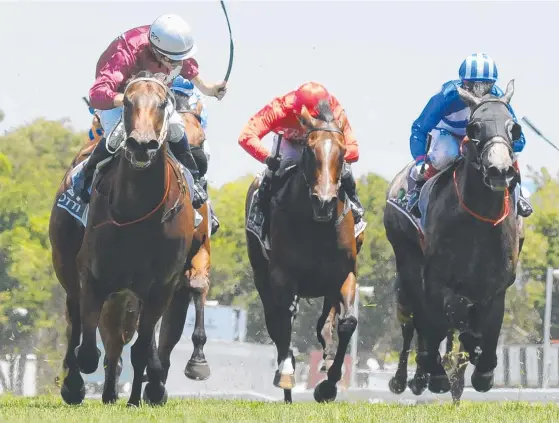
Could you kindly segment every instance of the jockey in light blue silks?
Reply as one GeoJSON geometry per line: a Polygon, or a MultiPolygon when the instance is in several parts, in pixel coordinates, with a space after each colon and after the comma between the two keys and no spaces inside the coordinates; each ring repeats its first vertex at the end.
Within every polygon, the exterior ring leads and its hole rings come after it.
{"type": "MultiPolygon", "coordinates": [[[[171,90],[175,92],[180,92],[188,97],[188,103],[193,109],[197,103],[202,103],[203,106],[200,113],[201,123],[202,128],[206,133],[207,129],[207,112],[202,98],[202,94],[199,89],[195,87],[191,81],[179,75],[172,81],[171,90]]],[[[211,233],[214,234],[219,227],[219,222],[210,204],[209,210],[210,209],[212,229],[211,233]]],[[[209,164],[210,156],[210,150],[207,138],[203,143],[201,151],[199,152],[205,154],[205,161],[209,164]]],[[[200,170],[201,170],[208,166],[202,166],[198,163],[200,159],[198,156],[198,148],[191,146],[192,155],[197,163],[200,170]]],[[[205,181],[204,174],[201,172],[200,176],[204,181],[203,185],[205,186],[207,192],[207,184],[205,181]]]]}
{"type": "MultiPolygon", "coordinates": [[[[482,97],[489,93],[498,97],[503,96],[503,92],[495,83],[498,77],[498,72],[496,64],[487,54],[477,53],[469,56],[465,59],[459,69],[459,80],[452,80],[444,83],[440,91],[432,97],[418,118],[414,121],[411,129],[410,146],[411,153],[417,164],[411,172],[411,179],[416,181],[402,201],[408,211],[419,218],[419,212],[417,205],[421,189],[425,182],[440,171],[445,169],[460,157],[459,148],[460,143],[466,134],[466,128],[470,115],[470,109],[461,99],[456,87],[460,87],[472,93],[477,97],[482,97]],[[427,134],[433,135],[430,150],[426,155],[427,134]],[[429,165],[422,175],[420,171],[424,161],[429,165]]],[[[518,215],[528,217],[534,210],[518,189],[518,215]]],[[[519,153],[524,149],[525,139],[522,131],[518,140],[513,140],[513,153],[519,153]]],[[[516,117],[509,104],[509,109],[516,123],[516,117]]],[[[514,164],[520,174],[517,159],[514,164]]]]}

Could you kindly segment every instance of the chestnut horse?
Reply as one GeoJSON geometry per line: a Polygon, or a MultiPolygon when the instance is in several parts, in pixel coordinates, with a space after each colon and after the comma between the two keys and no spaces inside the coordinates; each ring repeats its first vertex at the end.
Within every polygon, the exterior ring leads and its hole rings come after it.
{"type": "MultiPolygon", "coordinates": [[[[316,387],[314,395],[318,402],[335,400],[337,392],[336,384],[340,380],[345,353],[357,323],[354,311],[354,303],[356,284],[356,262],[357,250],[353,218],[347,198],[339,190],[345,147],[343,134],[327,103],[322,101],[319,106],[320,116],[314,119],[305,108],[298,120],[308,129],[307,140],[299,164],[287,171],[284,162],[280,171],[279,179],[272,183],[273,194],[270,210],[270,231],[271,247],[264,250],[261,241],[250,230],[246,231],[248,252],[255,284],[264,307],[267,329],[277,348],[278,369],[273,382],[275,386],[284,389],[285,402],[292,402],[291,390],[295,384],[295,362],[291,347],[291,332],[299,298],[324,297],[323,319],[340,312],[338,326],[339,342],[333,361],[327,371],[328,377],[316,387]]],[[[253,197],[259,186],[258,178],[251,184],[246,197],[245,214],[248,223],[253,197]]],[[[330,323],[326,332],[332,330],[330,323]]],[[[319,322],[319,328],[325,324],[319,322]]]]}
{"type": "MultiPolygon", "coordinates": [[[[63,399],[70,404],[82,403],[85,393],[81,373],[92,374],[98,366],[99,352],[96,346],[96,331],[98,323],[106,352],[103,402],[113,402],[117,400],[116,385],[122,348],[132,337],[137,326],[138,337],[132,348],[131,354],[134,376],[129,405],[139,406],[143,373],[147,366],[149,381],[144,391],[144,400],[158,405],[167,401],[163,372],[154,341],[154,329],[183,276],[185,263],[193,242],[194,214],[186,179],[177,163],[167,156],[167,139],[170,93],[169,89],[149,73],[144,73],[146,77],[138,77],[130,82],[125,91],[123,116],[126,138],[102,177],[95,177],[85,231],[71,215],[54,206],[51,215],[49,236],[52,244],[53,263],[57,276],[67,293],[68,344],[64,363],[65,375],[61,392],[63,399]]],[[[69,171],[57,193],[57,199],[70,185],[69,171]]],[[[89,145],[74,160],[73,165],[83,160],[93,146],[89,145]]]]}
{"type": "MultiPolygon", "coordinates": [[[[210,214],[209,205],[206,201],[198,211],[203,219],[194,232],[193,243],[186,264],[184,281],[175,293],[171,302],[164,314],[160,330],[158,351],[164,370],[164,382],[166,381],[170,364],[170,357],[173,349],[179,341],[183,331],[190,302],[193,298],[196,312],[195,327],[191,337],[194,347],[192,355],[185,369],[185,374],[189,379],[198,380],[204,380],[210,377],[210,369],[205,357],[203,350],[206,340],[204,321],[204,308],[207,295],[210,285],[209,275],[211,258],[210,249],[210,214]]],[[[201,114],[203,105],[200,101],[191,107],[188,102],[188,96],[179,91],[174,92],[176,103],[176,109],[182,117],[184,122],[188,140],[192,150],[203,147],[205,139],[205,132],[201,124],[201,114]]],[[[194,155],[202,177],[207,169],[207,164],[200,161],[199,155],[194,155]]]]}

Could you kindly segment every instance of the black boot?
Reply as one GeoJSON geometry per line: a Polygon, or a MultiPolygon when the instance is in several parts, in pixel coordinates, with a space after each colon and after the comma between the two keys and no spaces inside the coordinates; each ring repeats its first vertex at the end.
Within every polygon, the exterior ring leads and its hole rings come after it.
{"type": "Polygon", "coordinates": [[[354,223],[357,224],[363,219],[364,213],[364,209],[357,194],[356,189],[356,184],[351,171],[350,165],[344,162],[344,167],[342,171],[341,181],[341,185],[344,190],[346,194],[349,198],[354,219],[354,223]]]}
{"type": "Polygon", "coordinates": [[[170,142],[169,144],[172,152],[177,159],[189,170],[193,177],[194,181],[194,197],[192,200],[192,204],[195,209],[199,209],[205,202],[208,198],[207,194],[203,187],[200,184],[200,176],[198,168],[190,150],[190,147],[187,141],[186,133],[179,142],[170,142]]]}
{"type": "Polygon", "coordinates": [[[111,154],[106,147],[106,139],[104,136],[95,147],[83,168],[79,174],[73,187],[74,190],[84,203],[88,203],[90,200],[90,195],[88,190],[93,180],[94,173],[97,165],[102,161],[111,156],[111,154]]]}
{"type": "Polygon", "coordinates": [[[528,217],[532,214],[533,210],[532,206],[531,205],[526,198],[523,197],[521,193],[520,192],[517,202],[517,214],[523,217],[528,217]]]}
{"type": "Polygon", "coordinates": [[[265,237],[269,232],[268,232],[270,224],[270,206],[272,191],[272,172],[268,169],[265,170],[256,198],[256,201],[258,201],[258,205],[263,215],[261,235],[262,233],[262,241],[265,237]]]}
{"type": "MultiPolygon", "coordinates": [[[[219,221],[215,213],[213,208],[210,203],[208,203],[211,222],[211,235],[214,235],[217,231],[219,229],[220,225],[219,221]]],[[[207,196],[208,194],[208,184],[206,178],[202,176],[200,179],[200,183],[206,193],[207,196]]],[[[200,163],[197,161],[196,159],[197,163],[200,163]]]]}

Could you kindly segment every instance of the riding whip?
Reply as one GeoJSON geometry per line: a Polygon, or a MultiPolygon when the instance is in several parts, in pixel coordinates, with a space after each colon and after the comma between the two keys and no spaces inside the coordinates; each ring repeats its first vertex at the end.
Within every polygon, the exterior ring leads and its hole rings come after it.
{"type": "Polygon", "coordinates": [[[234,45],[233,41],[231,28],[230,23],[224,1],[220,1],[227,22],[229,33],[230,38],[229,57],[229,61],[227,71],[224,80],[226,82],[228,81],[232,68],[234,52],[234,45]]]}
{"type": "Polygon", "coordinates": [[[279,157],[280,147],[281,143],[284,133],[283,131],[278,131],[277,143],[275,152],[274,153],[274,157],[277,158],[279,157]]]}
{"type": "Polygon", "coordinates": [[[559,151],[559,148],[543,135],[541,131],[535,127],[535,126],[527,117],[523,117],[522,120],[539,136],[554,148],[559,151]]]}

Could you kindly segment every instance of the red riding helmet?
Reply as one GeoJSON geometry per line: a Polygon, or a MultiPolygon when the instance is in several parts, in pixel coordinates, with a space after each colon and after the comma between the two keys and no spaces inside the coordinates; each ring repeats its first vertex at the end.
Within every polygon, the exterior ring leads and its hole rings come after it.
{"type": "Polygon", "coordinates": [[[330,95],[324,86],[315,82],[309,82],[300,86],[294,93],[295,97],[294,106],[294,111],[300,114],[303,106],[307,109],[312,116],[316,116],[318,113],[318,103],[322,100],[330,101],[330,95]]]}

